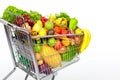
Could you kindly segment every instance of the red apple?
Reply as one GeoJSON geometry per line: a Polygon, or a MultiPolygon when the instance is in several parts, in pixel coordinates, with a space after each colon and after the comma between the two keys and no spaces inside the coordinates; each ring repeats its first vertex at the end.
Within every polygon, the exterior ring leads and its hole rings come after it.
{"type": "Polygon", "coordinates": [[[53,47],[57,50],[58,50],[62,47],[62,43],[58,40],[57,39],[55,46],[53,47]]]}

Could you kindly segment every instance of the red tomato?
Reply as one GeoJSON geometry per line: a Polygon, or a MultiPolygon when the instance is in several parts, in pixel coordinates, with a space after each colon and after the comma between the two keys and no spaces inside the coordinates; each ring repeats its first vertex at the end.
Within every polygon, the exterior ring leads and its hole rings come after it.
{"type": "Polygon", "coordinates": [[[61,29],[61,34],[67,34],[67,30],[63,29],[62,31],[61,29]]]}
{"type": "Polygon", "coordinates": [[[61,31],[59,27],[57,26],[55,26],[54,29],[55,33],[61,34],[60,33],[61,31]]]}

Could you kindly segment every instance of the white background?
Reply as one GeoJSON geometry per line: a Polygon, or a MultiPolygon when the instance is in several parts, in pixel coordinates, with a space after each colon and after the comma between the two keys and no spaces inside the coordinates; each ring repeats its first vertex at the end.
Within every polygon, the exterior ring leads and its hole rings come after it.
{"type": "MultiPolygon", "coordinates": [[[[2,14],[5,8],[9,5],[14,5],[19,8],[26,10],[34,10],[39,12],[44,15],[46,15],[52,13],[58,13],[61,11],[63,11],[69,14],[70,16],[78,18],[80,27],[89,29],[92,35],[92,37],[91,42],[89,46],[80,56],[81,60],[73,65],[72,65],[68,67],[63,70],[59,71],[57,76],[55,80],[120,80],[120,4],[119,0],[71,0],[0,0],[0,16],[2,16],[2,14]]],[[[13,68],[12,60],[10,54],[3,26],[0,23],[0,80],[2,80],[5,75],[13,68]]],[[[18,69],[17,70],[8,80],[24,80],[25,73],[18,69]]],[[[29,77],[29,80],[33,80],[33,78],[29,77]]]]}

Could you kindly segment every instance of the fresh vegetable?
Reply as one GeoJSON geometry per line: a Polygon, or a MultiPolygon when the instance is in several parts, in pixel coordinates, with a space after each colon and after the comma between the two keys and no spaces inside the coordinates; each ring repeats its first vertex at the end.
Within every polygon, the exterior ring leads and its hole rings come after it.
{"type": "Polygon", "coordinates": [[[53,46],[57,43],[56,42],[55,38],[49,38],[48,41],[49,46],[53,46]]]}
{"type": "Polygon", "coordinates": [[[41,19],[41,14],[37,13],[39,12],[34,11],[30,11],[29,15],[32,20],[37,21],[41,19]]]}
{"type": "Polygon", "coordinates": [[[51,73],[52,73],[52,69],[51,68],[48,64],[44,63],[43,64],[38,66],[40,74],[41,73],[43,73],[47,75],[51,73]]]}
{"type": "Polygon", "coordinates": [[[7,21],[13,23],[17,16],[19,15],[23,15],[23,14],[27,13],[27,12],[17,8],[14,6],[8,6],[5,10],[3,14],[2,18],[7,21]]]}
{"type": "Polygon", "coordinates": [[[56,33],[60,34],[61,32],[60,28],[57,26],[55,26],[54,29],[55,33],[56,33]]]}
{"type": "Polygon", "coordinates": [[[55,24],[61,28],[59,29],[66,29],[68,24],[67,19],[63,17],[59,18],[58,17],[55,21],[55,24]]]}
{"type": "Polygon", "coordinates": [[[60,12],[60,14],[58,14],[57,13],[56,18],[61,18],[62,17],[66,18],[69,23],[70,19],[70,18],[68,14],[64,12],[60,12]]]}
{"type": "Polygon", "coordinates": [[[67,30],[63,29],[61,30],[61,34],[67,34],[67,30]]]}
{"type": "Polygon", "coordinates": [[[50,14],[49,19],[50,21],[54,23],[54,22],[56,19],[56,15],[54,14],[50,14]]]}
{"type": "Polygon", "coordinates": [[[72,46],[68,46],[67,49],[66,53],[61,54],[62,60],[63,61],[70,61],[75,57],[78,52],[78,50],[77,46],[73,45],[72,46]]]}
{"type": "Polygon", "coordinates": [[[75,18],[71,18],[69,24],[69,30],[73,30],[73,31],[77,28],[78,20],[75,18]]]}

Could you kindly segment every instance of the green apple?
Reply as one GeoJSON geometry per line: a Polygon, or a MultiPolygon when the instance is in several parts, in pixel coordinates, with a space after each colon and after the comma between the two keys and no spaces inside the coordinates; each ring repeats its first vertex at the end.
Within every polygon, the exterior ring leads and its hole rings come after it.
{"type": "Polygon", "coordinates": [[[34,51],[35,53],[39,53],[41,51],[42,47],[41,48],[40,44],[35,44],[34,47],[34,51]]]}
{"type": "Polygon", "coordinates": [[[45,23],[45,27],[46,29],[50,29],[53,28],[54,24],[52,22],[48,21],[46,22],[45,23]]]}
{"type": "Polygon", "coordinates": [[[57,43],[56,42],[55,38],[49,38],[48,41],[49,46],[53,46],[57,43]]]}

